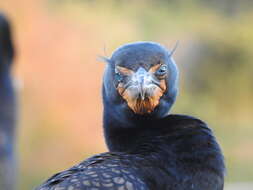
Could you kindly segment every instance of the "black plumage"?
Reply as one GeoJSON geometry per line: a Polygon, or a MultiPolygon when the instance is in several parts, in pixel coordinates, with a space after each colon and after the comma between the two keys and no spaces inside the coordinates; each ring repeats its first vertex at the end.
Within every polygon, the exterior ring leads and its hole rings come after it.
{"type": "Polygon", "coordinates": [[[14,87],[13,86],[10,72],[13,60],[14,54],[13,46],[11,36],[11,31],[8,20],[0,13],[0,188],[4,190],[11,190],[15,189],[16,177],[16,167],[15,148],[14,144],[15,144],[16,117],[16,104],[14,87]]]}
{"type": "Polygon", "coordinates": [[[119,190],[190,190],[222,190],[224,181],[224,172],[225,168],[222,153],[211,131],[203,121],[193,117],[182,115],[177,115],[167,114],[175,100],[177,92],[177,69],[170,52],[160,45],[156,43],[146,42],[138,42],[125,45],[116,50],[110,59],[103,58],[108,64],[105,72],[103,86],[104,118],[104,130],[106,142],[110,152],[94,156],[67,170],[55,175],[48,180],[37,189],[44,190],[110,190],[114,189],[119,190]]]}

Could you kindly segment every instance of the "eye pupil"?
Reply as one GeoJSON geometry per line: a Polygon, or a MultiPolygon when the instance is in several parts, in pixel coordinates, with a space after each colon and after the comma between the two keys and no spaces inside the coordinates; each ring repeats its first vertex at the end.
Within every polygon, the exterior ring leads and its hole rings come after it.
{"type": "Polygon", "coordinates": [[[157,71],[156,73],[159,75],[164,75],[165,74],[167,70],[167,66],[166,65],[162,65],[157,71]]]}
{"type": "Polygon", "coordinates": [[[116,73],[115,78],[118,82],[121,82],[122,80],[122,75],[120,73],[116,73]]]}

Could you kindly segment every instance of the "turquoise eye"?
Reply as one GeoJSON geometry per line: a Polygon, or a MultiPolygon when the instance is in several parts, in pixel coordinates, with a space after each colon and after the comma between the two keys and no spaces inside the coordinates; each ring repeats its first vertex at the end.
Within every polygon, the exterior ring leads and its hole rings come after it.
{"type": "Polygon", "coordinates": [[[166,74],[167,72],[167,65],[162,65],[156,72],[157,75],[161,76],[166,74]]]}
{"type": "Polygon", "coordinates": [[[122,82],[123,78],[123,76],[119,73],[117,73],[119,72],[115,73],[115,80],[118,82],[122,82]]]}

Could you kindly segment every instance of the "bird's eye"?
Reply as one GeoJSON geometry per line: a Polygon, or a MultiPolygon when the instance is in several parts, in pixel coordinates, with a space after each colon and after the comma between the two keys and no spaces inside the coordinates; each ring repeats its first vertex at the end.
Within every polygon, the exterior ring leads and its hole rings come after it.
{"type": "Polygon", "coordinates": [[[156,71],[156,75],[161,76],[165,75],[167,72],[167,65],[163,65],[156,71]]]}
{"type": "Polygon", "coordinates": [[[115,78],[117,82],[122,82],[123,78],[123,76],[118,72],[115,73],[115,78]]]}

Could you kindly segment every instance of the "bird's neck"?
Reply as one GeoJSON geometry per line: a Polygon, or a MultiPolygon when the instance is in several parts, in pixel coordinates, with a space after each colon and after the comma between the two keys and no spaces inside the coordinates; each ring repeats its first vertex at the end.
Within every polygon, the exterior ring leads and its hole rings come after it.
{"type": "Polygon", "coordinates": [[[110,151],[115,151],[119,152],[126,151],[134,146],[135,139],[137,138],[138,129],[135,125],[134,123],[130,123],[130,121],[125,122],[119,118],[116,118],[112,116],[105,114],[104,119],[104,133],[107,146],[110,151]]]}
{"type": "Polygon", "coordinates": [[[9,132],[14,130],[15,123],[16,121],[16,104],[15,95],[11,79],[10,75],[9,70],[3,70],[1,67],[0,70],[0,126],[3,128],[1,129],[4,133],[7,131],[9,132]]]}
{"type": "Polygon", "coordinates": [[[0,95],[2,99],[3,97],[3,96],[7,98],[14,92],[12,92],[13,90],[12,83],[10,75],[9,68],[3,68],[3,65],[1,65],[0,72],[0,95]]]}
{"type": "MultiPolygon", "coordinates": [[[[10,79],[10,65],[4,62],[2,62],[4,61],[0,59],[0,80],[1,85],[2,85],[7,81],[10,79]]],[[[0,58],[1,58],[2,55],[0,53],[0,58]]]]}
{"type": "Polygon", "coordinates": [[[104,111],[104,133],[107,146],[110,151],[124,152],[128,152],[137,149],[144,143],[150,142],[150,139],[152,139],[156,136],[160,135],[161,130],[156,130],[163,125],[157,126],[157,125],[160,120],[158,119],[147,117],[120,117],[114,114],[116,112],[108,112],[104,111]]]}

